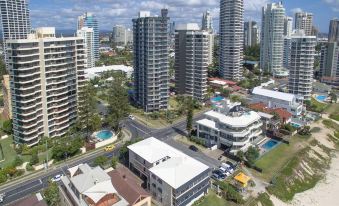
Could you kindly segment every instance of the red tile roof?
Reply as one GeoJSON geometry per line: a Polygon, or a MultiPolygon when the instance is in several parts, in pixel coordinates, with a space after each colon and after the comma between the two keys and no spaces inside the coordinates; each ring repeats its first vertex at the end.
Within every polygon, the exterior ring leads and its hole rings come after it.
{"type": "Polygon", "coordinates": [[[280,118],[281,120],[285,121],[291,118],[292,116],[293,115],[286,110],[287,109],[281,108],[268,108],[267,105],[261,102],[257,103],[254,103],[249,105],[249,108],[255,110],[267,113],[272,114],[276,113],[280,118]]]}
{"type": "Polygon", "coordinates": [[[12,204],[9,205],[12,206],[47,206],[47,203],[43,200],[38,200],[37,196],[35,195],[37,194],[32,194],[34,195],[31,195],[15,202],[12,204]]]}
{"type": "Polygon", "coordinates": [[[112,183],[114,187],[117,191],[130,205],[134,205],[135,204],[140,200],[142,199],[150,196],[150,194],[145,191],[138,183],[138,181],[133,173],[128,170],[128,169],[124,167],[120,167],[112,171],[108,172],[108,174],[111,178],[112,183]]]}

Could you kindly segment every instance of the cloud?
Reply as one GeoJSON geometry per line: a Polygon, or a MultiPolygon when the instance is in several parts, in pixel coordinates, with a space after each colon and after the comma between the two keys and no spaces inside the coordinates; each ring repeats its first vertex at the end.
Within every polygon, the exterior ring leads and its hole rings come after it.
{"type": "Polygon", "coordinates": [[[330,8],[335,12],[339,12],[339,0],[322,0],[322,1],[332,7],[330,8]]]}
{"type": "Polygon", "coordinates": [[[300,8],[295,8],[291,9],[291,11],[293,14],[296,13],[304,11],[300,8]]]}
{"type": "MultiPolygon", "coordinates": [[[[100,28],[106,30],[111,30],[112,26],[118,24],[122,24],[131,27],[132,23],[132,18],[135,18],[140,10],[149,10],[153,14],[160,14],[160,9],[165,7],[169,9],[169,15],[172,20],[178,23],[201,22],[202,14],[205,10],[210,10],[214,19],[214,27],[218,29],[219,17],[219,4],[220,0],[136,0],[43,0],[44,3],[37,5],[35,3],[35,8],[31,8],[32,23],[34,27],[43,26],[54,26],[58,28],[75,29],[76,25],[77,17],[86,11],[92,12],[98,17],[100,28]]],[[[245,18],[246,19],[260,20],[261,14],[261,8],[266,4],[270,2],[270,0],[244,0],[245,18]]]]}

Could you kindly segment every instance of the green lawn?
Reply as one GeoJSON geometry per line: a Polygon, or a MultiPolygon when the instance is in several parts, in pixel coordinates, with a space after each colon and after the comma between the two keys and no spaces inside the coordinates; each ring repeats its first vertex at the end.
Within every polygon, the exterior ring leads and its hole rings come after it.
{"type": "Polygon", "coordinates": [[[259,168],[263,169],[263,173],[257,173],[257,175],[267,181],[270,181],[275,174],[280,171],[283,166],[300,150],[304,142],[305,144],[307,140],[307,138],[303,138],[298,135],[296,135],[290,139],[290,143],[289,145],[282,143],[267,153],[263,155],[260,159],[257,160],[256,164],[259,168]]]}
{"type": "Polygon", "coordinates": [[[208,194],[201,203],[196,206],[226,206],[227,204],[226,200],[222,199],[224,198],[219,198],[215,193],[210,190],[208,194]]]}
{"type": "Polygon", "coordinates": [[[311,110],[317,112],[323,112],[327,107],[328,109],[329,105],[324,103],[322,103],[318,101],[312,97],[311,100],[311,110]]]}

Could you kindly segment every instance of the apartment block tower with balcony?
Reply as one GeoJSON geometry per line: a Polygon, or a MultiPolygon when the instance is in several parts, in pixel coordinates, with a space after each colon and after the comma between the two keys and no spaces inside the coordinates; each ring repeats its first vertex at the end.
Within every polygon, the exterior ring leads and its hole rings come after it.
{"type": "Polygon", "coordinates": [[[257,22],[253,21],[248,21],[244,23],[244,46],[247,47],[251,47],[257,45],[259,42],[259,30],[257,22]]]}
{"type": "Polygon", "coordinates": [[[289,84],[288,82],[289,93],[303,96],[305,100],[309,100],[311,97],[313,78],[314,61],[316,41],[316,36],[306,36],[303,30],[296,30],[291,36],[291,48],[289,70],[289,84]]]}
{"type": "Polygon", "coordinates": [[[91,68],[95,67],[95,62],[94,45],[94,32],[93,28],[84,27],[77,31],[77,36],[83,38],[84,40],[87,57],[87,67],[85,68],[91,68]]]}
{"type": "Polygon", "coordinates": [[[25,144],[32,146],[38,143],[42,136],[55,137],[64,135],[68,129],[75,121],[77,117],[77,110],[81,88],[85,84],[84,71],[86,63],[86,54],[84,46],[84,39],[77,37],[55,38],[55,29],[51,27],[37,28],[35,33],[30,35],[28,39],[14,40],[10,40],[6,41],[9,68],[12,105],[13,129],[15,142],[25,144]]]}
{"type": "Polygon", "coordinates": [[[219,44],[220,56],[219,63],[220,65],[219,72],[224,79],[235,80],[239,80],[241,76],[242,63],[243,57],[243,47],[244,17],[243,19],[244,7],[243,0],[220,0],[220,29],[219,44]]]}
{"type": "Polygon", "coordinates": [[[100,40],[99,39],[99,26],[97,18],[94,14],[89,12],[85,12],[84,14],[78,17],[78,19],[77,30],[81,30],[84,27],[92,28],[93,29],[94,37],[94,56],[95,60],[98,60],[100,56],[99,55],[100,40]]]}
{"type": "Polygon", "coordinates": [[[249,111],[242,107],[240,102],[231,103],[230,100],[223,100],[217,105],[216,105],[214,110],[209,111],[204,114],[205,118],[200,120],[196,122],[197,126],[197,136],[204,141],[207,146],[217,145],[218,148],[227,149],[230,153],[235,154],[240,150],[245,152],[250,145],[255,145],[255,142],[261,140],[262,128],[263,124],[259,115],[259,114],[253,111],[249,111]]]}
{"type": "Polygon", "coordinates": [[[278,3],[271,3],[262,8],[262,22],[261,37],[260,44],[261,42],[260,57],[260,69],[263,71],[273,73],[273,74],[278,73],[281,71],[283,64],[283,57],[284,35],[284,27],[285,9],[283,6],[282,1],[278,3]]]}
{"type": "Polygon", "coordinates": [[[304,30],[305,34],[305,35],[310,36],[312,35],[313,21],[313,15],[312,13],[302,12],[299,12],[295,13],[295,30],[304,30]]]}
{"type": "Polygon", "coordinates": [[[161,16],[151,16],[149,12],[141,11],[138,18],[133,19],[133,47],[134,69],[134,78],[135,100],[140,107],[144,109],[145,112],[152,112],[167,109],[168,105],[169,91],[169,37],[168,32],[169,24],[168,26],[169,18],[167,9],[161,9],[161,16]]]}
{"type": "Polygon", "coordinates": [[[208,67],[209,37],[210,33],[208,31],[200,30],[198,24],[194,24],[186,24],[180,25],[176,28],[175,39],[175,80],[176,90],[178,94],[185,94],[194,98],[199,101],[203,101],[207,93],[207,73],[208,67]]]}

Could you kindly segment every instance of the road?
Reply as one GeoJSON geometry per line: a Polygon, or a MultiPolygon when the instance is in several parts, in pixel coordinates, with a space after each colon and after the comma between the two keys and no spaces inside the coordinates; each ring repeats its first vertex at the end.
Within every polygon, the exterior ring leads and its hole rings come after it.
{"type": "MultiPolygon", "coordinates": [[[[82,163],[87,163],[91,165],[96,157],[104,155],[108,157],[116,156],[118,155],[118,151],[121,145],[119,145],[111,152],[97,151],[92,153],[83,155],[79,159],[75,160],[71,160],[61,164],[57,166],[53,166],[47,171],[43,172],[35,177],[30,178],[27,180],[23,180],[16,184],[12,186],[7,186],[5,185],[0,187],[1,188],[0,193],[5,193],[6,195],[3,204],[5,205],[11,203],[36,192],[40,191],[48,185],[48,181],[53,177],[58,174],[64,174],[67,169],[82,163]]],[[[220,162],[219,161],[209,157],[200,152],[196,152],[192,151],[186,146],[179,143],[175,141],[173,137],[179,134],[185,134],[186,121],[184,121],[174,124],[169,127],[160,129],[156,129],[147,127],[139,122],[128,119],[122,122],[125,128],[125,129],[129,130],[133,138],[131,139],[139,137],[146,138],[152,136],[160,140],[165,142],[188,155],[202,162],[210,167],[215,167],[219,166],[220,162]]],[[[193,119],[196,120],[202,118],[202,115],[198,115],[193,119]]]]}

